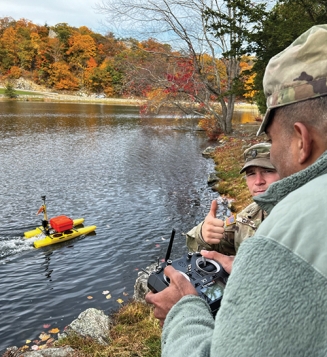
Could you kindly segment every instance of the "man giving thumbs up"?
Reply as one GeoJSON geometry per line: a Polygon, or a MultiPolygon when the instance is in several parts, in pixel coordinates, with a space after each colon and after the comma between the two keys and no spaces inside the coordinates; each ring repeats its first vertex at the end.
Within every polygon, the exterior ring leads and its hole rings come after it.
{"type": "MultiPolygon", "coordinates": [[[[233,225],[226,226],[225,222],[215,217],[218,206],[217,201],[213,199],[210,210],[204,221],[195,227],[186,234],[186,243],[189,250],[195,252],[203,249],[212,251],[213,250],[226,255],[235,255],[242,241],[253,235],[260,224],[266,218],[266,214],[254,201],[237,215],[236,221],[233,225]]],[[[264,193],[272,182],[279,180],[279,176],[274,167],[270,161],[270,150],[271,144],[267,143],[260,143],[252,146],[244,151],[243,155],[245,162],[239,174],[245,172],[247,185],[251,195],[254,196],[264,193]]]]}

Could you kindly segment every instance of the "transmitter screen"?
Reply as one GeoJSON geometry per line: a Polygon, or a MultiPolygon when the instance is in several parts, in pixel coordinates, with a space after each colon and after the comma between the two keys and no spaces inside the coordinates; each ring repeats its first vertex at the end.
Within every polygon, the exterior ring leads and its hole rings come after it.
{"type": "Polygon", "coordinates": [[[224,289],[224,285],[221,283],[217,281],[212,285],[204,287],[201,290],[202,293],[212,301],[214,301],[222,298],[223,293],[224,289]]]}

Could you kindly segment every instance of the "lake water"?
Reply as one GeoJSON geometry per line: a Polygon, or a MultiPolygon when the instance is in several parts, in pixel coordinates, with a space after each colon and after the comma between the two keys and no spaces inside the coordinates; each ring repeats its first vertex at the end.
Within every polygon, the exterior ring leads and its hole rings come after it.
{"type": "Polygon", "coordinates": [[[195,131],[196,123],[194,119],[181,120],[165,115],[145,119],[140,117],[138,107],[113,106],[97,104],[10,102],[0,102],[0,177],[1,187],[0,238],[0,351],[11,345],[23,346],[27,340],[36,340],[41,332],[57,327],[61,331],[83,311],[91,307],[100,309],[109,314],[121,306],[117,300],[127,301],[132,298],[134,284],[139,271],[155,261],[159,257],[164,258],[172,229],[177,230],[171,257],[180,257],[186,250],[184,233],[202,220],[216,194],[208,187],[206,181],[209,173],[213,171],[213,161],[204,158],[201,153],[210,144],[202,132],[195,131]],[[35,215],[42,202],[41,195],[46,195],[49,218],[63,214],[74,218],[85,217],[85,225],[97,225],[96,234],[39,249],[33,248],[33,239],[23,239],[23,233],[39,225],[43,217],[35,215]],[[107,295],[109,290],[112,298],[106,299],[107,295]]]}

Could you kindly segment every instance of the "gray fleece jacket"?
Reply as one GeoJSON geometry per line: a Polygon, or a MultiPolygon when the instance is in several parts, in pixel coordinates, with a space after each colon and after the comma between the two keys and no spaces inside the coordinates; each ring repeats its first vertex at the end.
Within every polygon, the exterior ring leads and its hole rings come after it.
{"type": "Polygon", "coordinates": [[[215,320],[211,316],[209,307],[200,297],[189,295],[184,297],[172,308],[165,320],[162,337],[162,356],[170,357],[175,356],[191,357],[210,356],[238,357],[243,356],[274,356],[278,357],[291,356],[327,356],[327,151],[314,164],[302,171],[272,184],[266,192],[254,199],[270,215],[260,226],[255,235],[242,243],[234,261],[233,270],[230,276],[223,296],[222,303],[215,320]]]}

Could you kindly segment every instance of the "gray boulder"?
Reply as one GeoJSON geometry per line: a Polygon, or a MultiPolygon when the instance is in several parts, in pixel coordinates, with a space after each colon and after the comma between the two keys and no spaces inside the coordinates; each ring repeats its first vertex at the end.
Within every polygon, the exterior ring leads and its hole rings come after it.
{"type": "Polygon", "coordinates": [[[212,146],[208,147],[202,152],[202,156],[207,157],[205,158],[209,158],[212,157],[213,153],[214,153],[216,148],[214,147],[210,147],[212,146]]]}
{"type": "Polygon", "coordinates": [[[210,185],[212,185],[219,181],[220,179],[217,175],[216,173],[210,173],[208,176],[207,183],[210,185]]]}
{"type": "Polygon", "coordinates": [[[78,334],[84,337],[89,337],[93,339],[99,343],[105,345],[109,345],[109,336],[110,328],[112,321],[110,317],[106,315],[103,311],[93,308],[89,308],[81,313],[78,318],[68,325],[66,329],[63,333],[58,335],[58,339],[68,336],[72,334],[78,334]]]}

